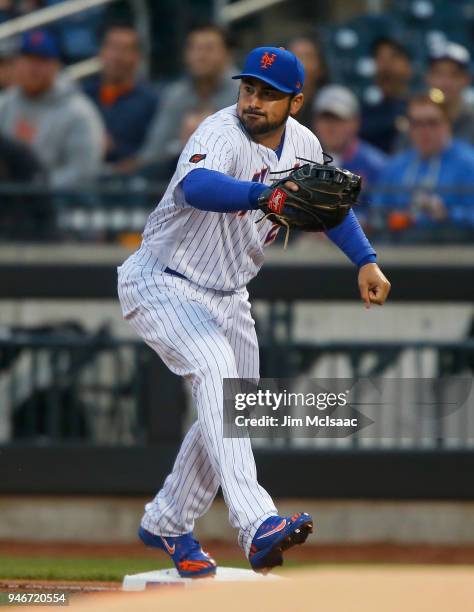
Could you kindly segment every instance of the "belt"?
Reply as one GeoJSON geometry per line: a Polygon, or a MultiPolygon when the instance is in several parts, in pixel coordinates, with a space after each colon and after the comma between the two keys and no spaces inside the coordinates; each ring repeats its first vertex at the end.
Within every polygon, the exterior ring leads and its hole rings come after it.
{"type": "Polygon", "coordinates": [[[164,272],[180,278],[187,280],[187,279],[185,276],[178,272],[168,267],[167,266],[164,270],[164,272]]]}

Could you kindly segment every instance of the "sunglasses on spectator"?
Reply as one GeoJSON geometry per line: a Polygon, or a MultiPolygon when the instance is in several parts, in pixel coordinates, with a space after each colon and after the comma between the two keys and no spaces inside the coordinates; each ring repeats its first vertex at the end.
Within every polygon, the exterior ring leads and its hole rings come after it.
{"type": "Polygon", "coordinates": [[[444,122],[442,118],[429,117],[423,118],[418,118],[408,117],[410,127],[416,128],[423,127],[430,128],[434,128],[440,125],[444,122]]]}

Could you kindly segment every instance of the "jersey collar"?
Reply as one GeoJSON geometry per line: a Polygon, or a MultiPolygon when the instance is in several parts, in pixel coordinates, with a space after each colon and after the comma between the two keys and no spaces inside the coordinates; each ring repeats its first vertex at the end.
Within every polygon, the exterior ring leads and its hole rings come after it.
{"type": "Polygon", "coordinates": [[[278,146],[274,151],[277,156],[278,160],[280,160],[284,144],[286,131],[286,126],[282,134],[282,136],[280,142],[278,146]]]}

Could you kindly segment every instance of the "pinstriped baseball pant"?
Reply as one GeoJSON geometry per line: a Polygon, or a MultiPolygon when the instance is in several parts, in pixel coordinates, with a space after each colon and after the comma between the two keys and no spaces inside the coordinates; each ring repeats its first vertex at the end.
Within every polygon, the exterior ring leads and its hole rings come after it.
{"type": "Polygon", "coordinates": [[[259,378],[259,360],[257,339],[246,290],[223,292],[201,288],[187,280],[162,272],[152,253],[143,246],[119,268],[119,296],[124,316],[142,339],[154,349],[172,371],[190,381],[198,418],[185,437],[173,467],[162,488],[146,507],[141,526],[153,533],[168,536],[183,534],[193,530],[195,520],[209,509],[220,485],[228,508],[230,524],[239,529],[239,543],[247,555],[255,532],[263,520],[277,513],[271,497],[258,483],[255,463],[249,438],[223,438],[223,403],[222,378],[259,378]]]}

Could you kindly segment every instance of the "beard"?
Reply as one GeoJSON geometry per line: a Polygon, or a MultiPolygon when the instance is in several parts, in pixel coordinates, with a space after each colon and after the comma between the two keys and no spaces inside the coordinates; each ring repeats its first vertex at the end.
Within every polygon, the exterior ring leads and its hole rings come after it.
{"type": "Polygon", "coordinates": [[[290,110],[291,100],[283,117],[279,120],[269,121],[266,113],[249,108],[242,111],[242,115],[240,116],[240,120],[249,135],[252,136],[263,135],[274,131],[284,125],[290,115],[290,110]]]}

